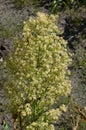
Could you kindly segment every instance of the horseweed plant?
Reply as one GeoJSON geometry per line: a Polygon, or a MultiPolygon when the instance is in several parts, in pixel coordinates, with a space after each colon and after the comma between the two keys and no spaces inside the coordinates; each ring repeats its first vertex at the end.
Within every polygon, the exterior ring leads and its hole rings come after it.
{"type": "Polygon", "coordinates": [[[61,96],[65,96],[64,97],[69,95],[71,90],[71,85],[68,76],[68,69],[67,67],[71,60],[68,54],[66,46],[67,43],[63,40],[63,38],[58,36],[59,32],[58,28],[56,25],[56,21],[57,17],[53,15],[48,16],[48,15],[44,13],[38,12],[36,18],[32,17],[30,17],[25,23],[24,21],[23,36],[21,39],[17,39],[15,42],[15,50],[12,56],[6,61],[6,65],[9,71],[8,79],[5,84],[5,88],[6,94],[9,99],[9,103],[7,104],[9,109],[13,114],[17,115],[17,121],[19,121],[19,117],[21,117],[21,122],[22,120],[21,126],[26,130],[54,130],[54,128],[53,123],[57,121],[59,116],[61,115],[62,111],[66,111],[66,106],[63,104],[57,108],[53,107],[56,102],[57,104],[59,99],[61,96]]]}

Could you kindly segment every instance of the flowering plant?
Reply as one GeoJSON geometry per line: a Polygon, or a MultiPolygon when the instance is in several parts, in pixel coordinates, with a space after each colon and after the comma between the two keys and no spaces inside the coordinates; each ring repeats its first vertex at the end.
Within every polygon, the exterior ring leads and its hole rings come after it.
{"type": "Polygon", "coordinates": [[[23,127],[27,130],[54,130],[54,128],[53,124],[58,118],[61,115],[62,111],[66,111],[66,106],[63,104],[57,108],[54,108],[53,105],[58,101],[61,96],[66,96],[70,93],[71,89],[71,85],[67,73],[68,75],[68,69],[67,67],[70,61],[70,59],[67,52],[66,43],[63,39],[63,38],[58,36],[59,33],[58,28],[56,25],[56,16],[52,15],[48,16],[47,14],[38,12],[36,18],[32,17],[30,17],[28,21],[24,22],[23,36],[21,40],[16,40],[15,45],[15,50],[12,56],[6,61],[6,65],[9,71],[9,74],[7,82],[5,84],[5,89],[6,93],[9,98],[9,102],[8,104],[9,108],[13,114],[17,115],[18,120],[20,116],[21,117],[22,123],[22,127],[23,127]]]}

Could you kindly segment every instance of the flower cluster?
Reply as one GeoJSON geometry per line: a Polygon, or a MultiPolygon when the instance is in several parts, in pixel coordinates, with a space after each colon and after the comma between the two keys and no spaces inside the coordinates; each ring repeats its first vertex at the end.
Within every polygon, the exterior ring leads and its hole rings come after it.
{"type": "Polygon", "coordinates": [[[56,25],[56,16],[52,15],[46,15],[48,14],[38,12],[36,18],[32,17],[30,17],[28,21],[24,22],[23,36],[22,39],[20,39],[16,40],[15,45],[15,50],[13,55],[7,60],[6,64],[9,71],[9,74],[7,82],[5,84],[5,89],[6,93],[9,98],[9,108],[12,112],[16,114],[17,113],[21,115],[23,121],[23,125],[26,130],[49,130],[54,130],[53,122],[56,121],[61,114],[62,111],[65,111],[65,106],[63,105],[57,109],[52,107],[59,99],[62,96],[66,96],[70,93],[71,89],[71,84],[68,77],[68,65],[71,61],[68,55],[67,49],[66,46],[67,43],[63,40],[63,38],[58,36],[60,32],[59,31],[57,26],[56,25]]]}

